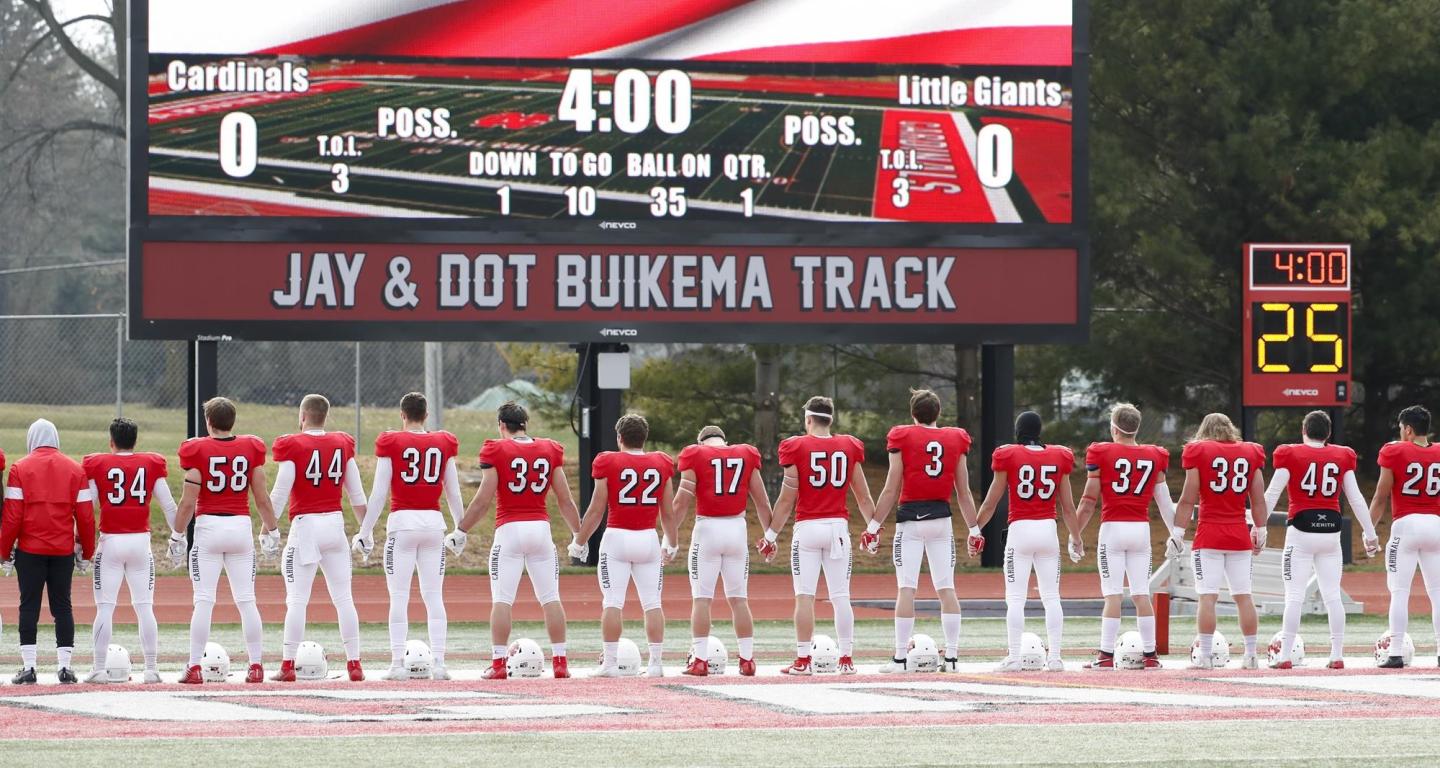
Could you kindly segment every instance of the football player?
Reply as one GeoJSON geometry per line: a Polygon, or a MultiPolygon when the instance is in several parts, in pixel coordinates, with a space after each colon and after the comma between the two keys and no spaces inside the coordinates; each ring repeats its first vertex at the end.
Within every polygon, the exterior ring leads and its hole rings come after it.
{"type": "Polygon", "coordinates": [[[1379,541],[1355,476],[1357,457],[1352,448],[1328,444],[1332,423],[1326,411],[1316,410],[1303,417],[1303,443],[1278,446],[1273,455],[1274,473],[1265,494],[1268,513],[1273,513],[1282,494],[1288,490],[1288,517],[1282,567],[1286,596],[1282,627],[1281,660],[1271,666],[1280,669],[1291,669],[1290,658],[1301,617],[1301,606],[1312,572],[1316,575],[1329,620],[1331,648],[1328,669],[1344,669],[1343,649],[1346,618],[1340,591],[1342,565],[1340,499],[1342,489],[1363,531],[1362,541],[1368,557],[1378,553],[1379,541]]]}
{"type": "Polygon", "coordinates": [[[1014,428],[1017,443],[998,447],[992,455],[992,482],[979,511],[979,528],[992,517],[1004,495],[1008,494],[1008,529],[1004,553],[1008,653],[996,670],[1004,672],[1021,670],[1020,653],[1030,575],[1033,569],[1044,609],[1048,643],[1047,670],[1063,671],[1061,652],[1063,610],[1060,598],[1060,556],[1056,526],[1057,507],[1069,531],[1069,557],[1076,563],[1084,556],[1070,476],[1076,462],[1070,448],[1041,443],[1042,419],[1038,413],[1027,411],[1018,414],[1014,428]]]}
{"type": "Polygon", "coordinates": [[[484,679],[506,679],[513,604],[522,572],[528,573],[537,601],[541,604],[552,649],[552,672],[556,678],[569,678],[566,650],[566,615],[557,589],[560,560],[553,538],[546,498],[553,493],[560,513],[572,535],[571,548],[583,553],[578,540],[573,538],[580,525],[579,514],[563,469],[564,447],[550,439],[530,437],[527,432],[528,414],[523,406],[510,401],[497,409],[499,440],[486,440],[478,457],[483,479],[463,518],[445,543],[457,557],[464,548],[467,533],[484,517],[493,502],[496,507],[495,537],[490,552],[492,665],[484,674],[484,679]]]}
{"type": "Polygon", "coordinates": [[[965,456],[971,445],[970,435],[962,428],[936,426],[941,410],[940,398],[932,390],[913,390],[909,405],[913,423],[892,428],[887,437],[889,465],[886,481],[876,503],[875,513],[861,541],[871,553],[876,549],[882,525],[898,502],[892,552],[898,585],[895,615],[895,653],[891,664],[881,667],[882,672],[903,671],[915,622],[914,603],[922,558],[929,560],[931,582],[940,601],[945,646],[942,669],[957,670],[961,613],[954,586],[955,544],[950,497],[955,497],[972,539],[984,540],[978,525],[978,514],[969,483],[965,456]]]}
{"type": "Polygon", "coordinates": [[[642,608],[649,649],[647,676],[664,676],[661,662],[664,634],[664,617],[662,608],[663,566],[678,554],[678,533],[670,481],[676,472],[673,459],[663,452],[643,450],[649,434],[648,422],[639,414],[627,414],[618,420],[615,427],[620,451],[599,453],[592,465],[594,491],[575,540],[586,543],[609,513],[598,556],[598,578],[603,597],[602,624],[603,655],[598,677],[619,676],[618,654],[626,592],[632,579],[642,608]],[[663,531],[663,542],[657,539],[654,529],[658,518],[663,531]]]}
{"type": "Polygon", "coordinates": [[[358,521],[366,518],[366,498],[355,455],[355,438],[344,432],[325,431],[330,403],[322,394],[308,394],[302,399],[299,412],[300,433],[276,438],[271,450],[278,469],[270,500],[275,509],[284,510],[289,504],[290,526],[281,560],[286,589],[286,610],[281,668],[272,680],[294,683],[296,652],[304,638],[307,608],[317,568],[322,571],[336,613],[347,660],[347,675],[352,682],[365,680],[360,660],[360,635],[358,617],[351,592],[351,560],[341,502],[342,489],[358,521]]]}
{"type": "Polygon", "coordinates": [[[246,683],[262,683],[265,675],[261,664],[263,629],[255,598],[256,548],[251,536],[250,501],[261,516],[260,553],[268,558],[278,554],[280,538],[277,519],[267,492],[263,468],[267,445],[257,436],[232,434],[237,416],[235,404],[222,396],[206,401],[203,408],[209,435],[186,440],[179,448],[180,465],[185,471],[184,487],[175,522],[175,530],[183,530],[194,516],[195,530],[189,561],[194,594],[194,608],[191,621],[189,662],[181,684],[203,684],[200,662],[209,638],[219,576],[224,569],[241,620],[249,661],[246,683]]]}
{"type": "MultiPolygon", "coordinates": [[[[1380,474],[1370,508],[1371,521],[1377,523],[1384,516],[1387,500],[1394,519],[1386,549],[1387,580],[1390,592],[1389,626],[1392,638],[1403,638],[1407,630],[1409,595],[1418,563],[1432,607],[1432,620],[1437,641],[1440,646],[1440,448],[1430,442],[1431,413],[1422,406],[1414,405],[1399,413],[1399,440],[1385,445],[1379,455],[1380,474]]],[[[1383,668],[1400,668],[1404,666],[1404,656],[1392,655],[1379,665],[1383,668]]],[[[1397,641],[1391,649],[1401,647],[1397,641]]]]}
{"type": "Polygon", "coordinates": [[[1186,444],[1182,453],[1185,481],[1167,547],[1168,555],[1178,557],[1184,554],[1184,534],[1199,501],[1199,516],[1191,555],[1200,603],[1197,616],[1198,658],[1191,668],[1211,669],[1218,593],[1223,583],[1228,587],[1237,608],[1245,648],[1242,664],[1243,669],[1258,669],[1257,646],[1258,618],[1252,596],[1252,558],[1265,547],[1268,512],[1264,497],[1263,468],[1266,458],[1262,445],[1242,441],[1239,431],[1224,413],[1210,413],[1203,420],[1192,441],[1186,444]],[[1251,514],[1247,520],[1245,506],[1248,499],[1251,514]]]}
{"type": "Polygon", "coordinates": [[[445,664],[447,617],[442,594],[447,557],[444,542],[447,527],[439,506],[443,494],[450,514],[457,526],[463,513],[457,465],[458,439],[448,431],[427,431],[428,402],[422,393],[411,392],[402,397],[400,404],[402,430],[382,432],[375,441],[376,469],[361,529],[352,539],[352,548],[368,559],[374,547],[373,531],[381,511],[389,501],[392,507],[387,520],[384,565],[390,599],[389,630],[392,659],[384,680],[410,680],[403,663],[408,632],[408,610],[413,576],[418,572],[421,597],[426,607],[428,634],[433,662],[431,677],[436,680],[450,680],[445,664]]]}
{"type": "Polygon", "coordinates": [[[681,477],[675,503],[676,519],[684,519],[693,501],[696,517],[689,554],[689,573],[692,596],[692,659],[684,674],[704,677],[709,672],[706,651],[711,625],[711,606],[717,579],[723,576],[726,596],[731,608],[738,645],[739,669],[742,676],[754,676],[753,623],[747,597],[749,539],[744,515],[747,498],[753,503],[762,530],[770,525],[771,506],[760,471],[761,455],[752,444],[728,444],[723,429],[713,425],[702,428],[695,444],[684,448],[677,459],[681,477]]]}
{"type": "Polygon", "coordinates": [[[113,617],[122,580],[128,584],[132,607],[136,615],[145,666],[143,681],[149,684],[161,683],[158,668],[158,627],[153,608],[155,567],[150,535],[150,501],[157,502],[172,532],[170,537],[174,566],[180,566],[185,541],[183,531],[174,529],[177,507],[167,482],[167,460],[158,453],[134,452],[139,427],[130,419],[116,418],[109,427],[110,453],[88,455],[81,461],[99,516],[100,542],[95,555],[93,583],[96,617],[92,627],[93,653],[92,670],[84,680],[88,683],[106,683],[105,658],[112,634],[113,617]]]}
{"type": "Polygon", "coordinates": [[[791,568],[795,595],[796,661],[780,671],[788,675],[811,675],[811,652],[815,620],[815,594],[822,571],[834,613],[835,630],[839,649],[838,671],[843,675],[856,674],[853,662],[854,616],[849,597],[850,578],[853,562],[845,496],[852,494],[867,527],[874,517],[875,507],[863,472],[864,446],[858,438],[830,432],[836,416],[832,399],[816,395],[805,403],[805,434],[788,438],[779,445],[779,462],[784,470],[783,484],[770,521],[757,547],[767,561],[774,557],[778,535],[794,510],[796,518],[791,544],[791,568]]]}
{"type": "Polygon", "coordinates": [[[1141,422],[1141,412],[1128,402],[1113,406],[1110,413],[1111,442],[1094,443],[1087,448],[1085,460],[1088,476],[1077,511],[1082,532],[1099,504],[1102,518],[1096,552],[1104,600],[1099,648],[1096,658],[1086,665],[1086,669],[1114,669],[1115,644],[1120,630],[1123,592],[1128,581],[1142,642],[1145,669],[1160,668],[1155,639],[1156,622],[1149,592],[1151,562],[1150,505],[1153,498],[1162,521],[1174,520],[1174,506],[1166,480],[1170,452],[1159,446],[1138,443],[1136,438],[1141,422]]]}

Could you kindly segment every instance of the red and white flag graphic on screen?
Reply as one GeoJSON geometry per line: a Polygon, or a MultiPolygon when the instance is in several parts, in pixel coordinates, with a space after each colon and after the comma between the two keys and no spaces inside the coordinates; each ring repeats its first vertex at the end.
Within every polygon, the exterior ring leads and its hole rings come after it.
{"type": "Polygon", "coordinates": [[[929,63],[965,65],[1070,66],[1072,0],[638,0],[249,0],[245,2],[197,2],[193,0],[150,0],[150,51],[163,54],[223,54],[268,53],[316,56],[349,55],[479,58],[643,58],[650,59],[797,62],[929,63]]]}

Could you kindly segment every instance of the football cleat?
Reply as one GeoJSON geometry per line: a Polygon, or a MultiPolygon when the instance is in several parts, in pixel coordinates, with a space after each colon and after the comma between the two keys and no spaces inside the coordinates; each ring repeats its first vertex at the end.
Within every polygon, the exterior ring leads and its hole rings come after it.
{"type": "Polygon", "coordinates": [[[1345,669],[1345,664],[1343,659],[1331,659],[1326,666],[1327,669],[1337,670],[1341,670],[1345,669]]]}
{"type": "Polygon", "coordinates": [[[553,677],[556,679],[567,679],[571,677],[568,668],[567,656],[553,656],[551,662],[553,677]]]}
{"type": "Polygon", "coordinates": [[[20,671],[13,677],[11,683],[14,685],[33,685],[37,684],[38,680],[35,670],[31,667],[20,671]]]}
{"type": "Polygon", "coordinates": [[[790,665],[782,669],[781,674],[793,676],[808,676],[812,674],[811,661],[811,657],[797,657],[795,661],[790,665]]]}
{"type": "Polygon", "coordinates": [[[88,684],[104,684],[108,682],[108,676],[103,668],[90,671],[84,679],[84,682],[88,684]]]}
{"type": "Polygon", "coordinates": [[[883,673],[902,673],[907,671],[904,659],[893,658],[890,662],[882,665],[878,668],[878,672],[883,673]]]}
{"type": "Polygon", "coordinates": [[[853,675],[857,674],[852,658],[849,656],[841,656],[838,662],[837,669],[838,674],[843,675],[853,675]]]}
{"type": "Polygon", "coordinates": [[[708,663],[706,659],[700,658],[692,658],[688,666],[683,670],[682,674],[691,676],[702,677],[708,676],[708,663]]]}
{"type": "Polygon", "coordinates": [[[452,679],[446,667],[442,665],[436,665],[432,667],[431,675],[431,679],[437,681],[448,681],[452,679]]]}
{"type": "Polygon", "coordinates": [[[56,671],[58,680],[60,684],[65,685],[75,684],[79,682],[78,678],[75,674],[73,670],[68,667],[63,667],[56,671]]]}
{"type": "Polygon", "coordinates": [[[1115,659],[1113,653],[1108,653],[1100,651],[1094,659],[1084,665],[1084,669],[1093,670],[1111,670],[1115,669],[1115,659]]]}
{"type": "Polygon", "coordinates": [[[958,672],[958,657],[947,657],[942,659],[942,663],[940,667],[940,671],[945,672],[958,672]]]}
{"type": "Polygon", "coordinates": [[[506,660],[502,658],[492,659],[492,665],[482,675],[482,679],[487,680],[503,680],[507,679],[507,671],[506,660]]]}
{"type": "Polygon", "coordinates": [[[347,660],[347,671],[350,682],[361,682],[365,680],[365,676],[359,659],[347,660]]]}
{"type": "Polygon", "coordinates": [[[753,659],[740,658],[738,663],[739,669],[739,674],[742,676],[755,676],[756,672],[756,667],[753,659]]]}
{"type": "Polygon", "coordinates": [[[616,678],[625,676],[618,664],[611,664],[607,665],[602,663],[601,667],[593,674],[594,677],[609,678],[616,678]]]}
{"type": "Polygon", "coordinates": [[[1392,656],[1377,665],[1378,668],[1387,669],[1399,669],[1404,667],[1404,658],[1401,656],[1392,656]]]}
{"type": "Polygon", "coordinates": [[[1247,654],[1242,658],[1241,667],[1242,669],[1251,670],[1256,670],[1259,668],[1258,655],[1247,654]]]}
{"type": "Polygon", "coordinates": [[[1214,668],[1213,659],[1201,657],[1196,657],[1192,659],[1188,669],[1195,670],[1210,670],[1214,668]]]}
{"type": "Polygon", "coordinates": [[[658,664],[649,665],[645,674],[648,677],[656,678],[664,676],[664,669],[662,665],[658,664]]]}
{"type": "Polygon", "coordinates": [[[257,662],[250,664],[246,675],[245,682],[251,684],[260,684],[264,682],[264,673],[263,666],[257,662]]]}
{"type": "Polygon", "coordinates": [[[163,682],[157,670],[148,670],[144,671],[143,684],[158,684],[163,682]]]}
{"type": "Polygon", "coordinates": [[[1275,670],[1289,670],[1293,669],[1293,665],[1291,661],[1287,660],[1279,661],[1270,665],[1270,669],[1275,670]]]}
{"type": "Polygon", "coordinates": [[[1023,667],[1021,661],[1017,658],[1007,657],[999,662],[995,668],[994,672],[1017,672],[1022,671],[1023,667]]]}
{"type": "Polygon", "coordinates": [[[180,684],[195,685],[199,685],[205,683],[200,665],[189,665],[184,673],[178,681],[180,684]]]}
{"type": "Polygon", "coordinates": [[[382,679],[388,681],[402,681],[409,680],[410,676],[408,670],[401,664],[392,664],[388,671],[382,675],[382,679]]]}
{"type": "Polygon", "coordinates": [[[283,660],[280,669],[271,677],[272,681],[281,682],[296,682],[295,664],[294,660],[283,660]]]}
{"type": "Polygon", "coordinates": [[[1055,657],[1047,660],[1046,669],[1053,672],[1063,672],[1065,669],[1064,663],[1061,658],[1055,657]]]}
{"type": "Polygon", "coordinates": [[[1155,652],[1151,652],[1144,655],[1144,669],[1159,669],[1163,668],[1162,664],[1155,652]]]}

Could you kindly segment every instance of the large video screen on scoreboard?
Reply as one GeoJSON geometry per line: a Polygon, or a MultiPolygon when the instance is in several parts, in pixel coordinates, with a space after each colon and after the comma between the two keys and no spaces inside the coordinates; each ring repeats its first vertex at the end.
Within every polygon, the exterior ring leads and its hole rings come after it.
{"type": "MultiPolygon", "coordinates": [[[[227,268],[286,263],[292,252],[328,253],[384,243],[436,273],[415,243],[552,245],[579,252],[690,252],[725,247],[944,247],[961,256],[967,248],[1068,249],[1070,262],[1053,284],[1086,303],[1085,61],[1076,26],[1078,0],[641,0],[220,0],[150,0],[135,3],[132,20],[132,87],[132,335],[267,334],[273,305],[238,318],[202,312],[176,319],[144,292],[153,242],[199,254],[207,243],[249,243],[227,268]]],[[[664,316],[624,318],[648,330],[647,341],[674,337],[664,316]]],[[[910,322],[960,326],[975,320],[943,313],[910,322]]],[[[360,313],[354,326],[319,334],[373,335],[360,313]]],[[[886,338],[906,338],[902,322],[886,338]]],[[[1067,324],[1083,326],[1082,310],[1067,324]]]]}

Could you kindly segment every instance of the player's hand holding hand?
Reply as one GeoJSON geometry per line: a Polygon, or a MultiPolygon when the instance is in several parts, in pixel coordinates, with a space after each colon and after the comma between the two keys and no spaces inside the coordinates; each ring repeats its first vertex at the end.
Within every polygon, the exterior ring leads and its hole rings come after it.
{"type": "Polygon", "coordinates": [[[582,561],[588,560],[589,549],[588,543],[582,544],[578,539],[578,537],[572,536],[572,540],[567,549],[567,553],[573,560],[582,561]]]}
{"type": "Polygon", "coordinates": [[[9,577],[13,575],[15,566],[13,558],[6,560],[0,561],[0,574],[6,577],[9,577]]]}
{"type": "Polygon", "coordinates": [[[167,546],[167,556],[172,568],[178,569],[183,567],[185,561],[186,547],[186,538],[184,534],[179,532],[172,532],[169,538],[167,546]]]}
{"type": "Polygon", "coordinates": [[[967,553],[970,558],[974,558],[978,556],[983,552],[986,541],[981,528],[971,528],[966,541],[967,553]]]}
{"type": "Polygon", "coordinates": [[[1380,541],[1377,535],[1362,536],[1362,542],[1367,558],[1373,558],[1380,552],[1380,541]]]}
{"type": "Polygon", "coordinates": [[[1250,533],[1252,545],[1252,554],[1258,555],[1265,548],[1267,539],[1268,529],[1266,526],[1253,526],[1250,533]]]}
{"type": "Polygon", "coordinates": [[[667,538],[662,540],[662,552],[663,562],[667,564],[674,561],[677,556],[679,551],[679,547],[672,544],[667,538]]]}
{"type": "Polygon", "coordinates": [[[274,559],[279,553],[281,536],[278,527],[268,531],[262,531],[258,536],[261,556],[269,559],[274,559]]]}
{"type": "Polygon", "coordinates": [[[458,557],[463,553],[467,540],[467,533],[456,528],[445,537],[444,542],[446,547],[454,556],[458,557]]]}
{"type": "Polygon", "coordinates": [[[84,576],[90,574],[93,564],[91,560],[83,559],[77,559],[75,562],[75,571],[84,576]]]}
{"type": "Polygon", "coordinates": [[[772,561],[778,550],[776,543],[778,536],[774,531],[767,529],[763,537],[757,541],[756,546],[757,551],[767,563],[772,561]]]}
{"type": "Polygon", "coordinates": [[[877,522],[872,520],[867,526],[867,530],[861,533],[860,540],[860,548],[867,553],[871,555],[877,554],[882,526],[877,522]]]}
{"type": "Polygon", "coordinates": [[[1166,545],[1166,557],[1176,558],[1183,556],[1185,552],[1184,530],[1177,527],[1171,529],[1171,533],[1166,545]]]}
{"type": "Polygon", "coordinates": [[[1077,537],[1071,536],[1068,542],[1068,553],[1069,557],[1073,563],[1079,563],[1084,558],[1085,552],[1083,541],[1077,537]]]}
{"type": "Polygon", "coordinates": [[[368,562],[374,548],[374,543],[373,534],[369,534],[361,532],[354,535],[351,540],[351,545],[352,551],[361,555],[362,563],[368,562]]]}

